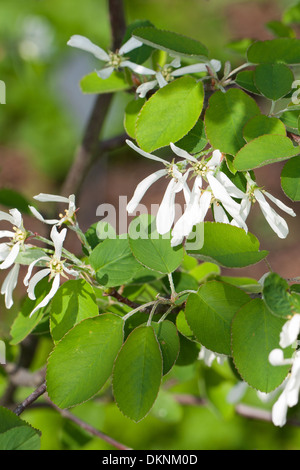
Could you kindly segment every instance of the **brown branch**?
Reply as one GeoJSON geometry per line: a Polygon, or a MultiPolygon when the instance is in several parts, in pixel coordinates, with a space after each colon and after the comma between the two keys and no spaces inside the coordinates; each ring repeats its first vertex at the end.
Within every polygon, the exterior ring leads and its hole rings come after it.
{"type": "MultiPolygon", "coordinates": [[[[73,163],[66,178],[61,190],[62,195],[68,196],[72,194],[78,195],[82,184],[88,171],[93,163],[96,154],[99,149],[99,136],[112,100],[113,94],[102,94],[97,96],[91,113],[86,125],[82,141],[74,157],[73,163]]],[[[123,0],[108,0],[112,39],[112,49],[114,50],[120,47],[125,32],[126,26],[124,13],[123,0]]]]}
{"type": "Polygon", "coordinates": [[[90,434],[95,436],[103,440],[114,447],[119,450],[133,450],[119,442],[102,432],[96,429],[87,423],[83,421],[77,417],[67,410],[63,410],[58,407],[47,397],[47,401],[50,405],[53,408],[60,413],[61,416],[71,421],[86,431],[90,434]]]}
{"type": "Polygon", "coordinates": [[[27,408],[46,392],[46,382],[43,382],[34,392],[25,399],[22,403],[18,405],[14,412],[17,416],[20,416],[25,410],[27,408]]]}

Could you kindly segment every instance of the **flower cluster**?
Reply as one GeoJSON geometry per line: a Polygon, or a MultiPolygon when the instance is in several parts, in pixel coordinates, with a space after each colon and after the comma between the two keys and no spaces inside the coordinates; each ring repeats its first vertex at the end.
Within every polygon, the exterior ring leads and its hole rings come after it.
{"type": "Polygon", "coordinates": [[[164,176],[170,178],[169,182],[158,211],[156,221],[158,234],[164,235],[172,229],[172,246],[176,246],[183,242],[191,233],[195,225],[204,221],[208,211],[211,207],[216,222],[234,225],[248,231],[246,220],[249,214],[252,203],[257,201],[267,221],[271,227],[280,238],[285,238],[288,233],[288,226],[284,219],[279,215],[275,211],[266,200],[265,196],[281,209],[290,215],[295,216],[295,212],[265,190],[259,188],[255,182],[251,179],[250,174],[246,172],[247,187],[245,192],[238,188],[222,170],[223,154],[218,150],[214,150],[210,157],[204,156],[199,159],[170,142],[170,147],[174,154],[183,160],[171,163],[161,158],[139,149],[133,142],[126,140],[127,144],[144,157],[160,162],[164,165],[164,169],[158,170],[151,174],[139,183],[127,207],[128,214],[133,214],[144,195],[151,185],[164,176]],[[175,196],[182,190],[185,200],[185,210],[182,216],[175,222],[175,196]],[[192,189],[188,186],[187,181],[189,177],[194,177],[192,189]]]}
{"type": "MultiPolygon", "coordinates": [[[[61,214],[59,219],[45,220],[41,214],[33,207],[29,206],[33,214],[40,220],[52,226],[49,243],[54,248],[49,255],[49,249],[45,255],[34,259],[29,265],[26,275],[23,282],[27,289],[28,297],[32,300],[36,300],[35,292],[35,288],[39,281],[48,276],[49,280],[52,284],[49,292],[39,304],[34,307],[30,315],[32,315],[41,308],[46,306],[55,295],[60,285],[61,276],[67,277],[67,275],[78,277],[78,273],[68,261],[62,259],[63,251],[63,245],[67,232],[67,228],[58,231],[62,224],[74,224],[76,208],[74,194],[67,198],[59,196],[44,194],[40,194],[34,198],[39,201],[50,202],[68,203],[69,207],[65,212],[65,214],[61,214]],[[33,275],[32,274],[36,265],[43,268],[33,275]]],[[[36,247],[27,242],[36,236],[25,229],[21,213],[16,209],[12,209],[7,213],[0,211],[0,220],[8,222],[13,225],[13,230],[4,230],[0,231],[0,238],[9,238],[9,241],[0,244],[0,269],[4,270],[12,267],[5,279],[2,285],[1,292],[5,297],[5,305],[9,310],[13,304],[13,292],[17,284],[20,271],[20,267],[19,256],[23,253],[30,255],[36,247]]],[[[39,240],[38,235],[35,239],[39,240]]]]}

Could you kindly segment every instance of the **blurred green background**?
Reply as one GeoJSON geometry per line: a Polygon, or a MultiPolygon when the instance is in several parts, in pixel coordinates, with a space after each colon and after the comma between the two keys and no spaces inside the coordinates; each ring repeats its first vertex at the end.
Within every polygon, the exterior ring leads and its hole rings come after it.
{"type": "MultiPolygon", "coordinates": [[[[96,63],[90,55],[68,47],[67,42],[72,34],[83,34],[105,49],[111,44],[107,0],[86,0],[82,2],[65,0],[0,0],[0,79],[7,83],[6,105],[0,105],[0,189],[8,188],[20,191],[28,200],[40,192],[58,193],[71,164],[75,150],[80,142],[84,126],[94,100],[94,96],[83,96],[79,88],[80,78],[94,69],[96,63]]],[[[160,397],[150,415],[140,423],[134,424],[122,416],[115,405],[99,398],[95,403],[88,403],[76,408],[74,413],[114,438],[135,449],[300,449],[300,428],[288,426],[280,430],[269,423],[248,420],[235,414],[233,405],[226,403],[225,397],[236,381],[230,368],[221,368],[216,364],[210,369],[202,364],[175,366],[168,380],[170,391],[178,393],[206,394],[210,401],[209,407],[182,406],[175,402],[167,392],[160,397]],[[202,380],[204,375],[210,387],[204,390],[202,380]]],[[[242,57],[225,46],[230,42],[241,38],[267,39],[273,37],[264,25],[270,20],[280,20],[283,10],[294,3],[288,0],[251,0],[125,0],[126,19],[129,24],[137,19],[148,19],[159,28],[172,30],[200,40],[211,50],[211,58],[231,61],[234,66],[242,62],[242,57]]],[[[25,412],[21,417],[42,431],[42,449],[56,450],[69,449],[103,449],[112,448],[97,438],[92,438],[52,410],[36,408],[25,412]]],[[[99,187],[81,197],[87,213],[86,225],[94,221],[87,218],[94,215],[97,204],[110,201],[111,191],[119,195],[119,190],[117,182],[105,191],[99,187]],[[90,201],[96,194],[98,198],[97,202],[90,201]]],[[[102,139],[123,133],[122,115],[126,100],[123,96],[113,102],[108,122],[102,133],[102,139]]],[[[50,340],[42,335],[32,371],[43,365],[52,347],[50,340]]],[[[4,312],[1,299],[0,333],[7,333],[12,313],[4,312]]],[[[247,403],[263,407],[254,390],[247,390],[246,395],[247,403]]],[[[115,173],[119,166],[107,159],[101,167],[102,179],[112,166],[115,173]]],[[[19,399],[25,398],[31,390],[21,389],[19,399]]],[[[0,396],[4,388],[4,378],[0,375],[0,396]]]]}

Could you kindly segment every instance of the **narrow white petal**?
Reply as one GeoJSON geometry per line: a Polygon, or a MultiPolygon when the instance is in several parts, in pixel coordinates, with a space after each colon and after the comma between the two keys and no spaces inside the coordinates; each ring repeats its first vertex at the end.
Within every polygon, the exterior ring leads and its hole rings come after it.
{"type": "Polygon", "coordinates": [[[58,273],[54,278],[53,283],[51,289],[49,293],[42,301],[38,306],[34,308],[30,315],[30,317],[38,310],[46,306],[54,296],[56,293],[59,287],[60,283],[60,276],[58,273]]]}
{"type": "Polygon", "coordinates": [[[232,197],[242,199],[245,197],[245,193],[238,188],[237,187],[230,179],[226,174],[221,171],[219,171],[216,176],[216,178],[225,188],[228,194],[232,197]]]}
{"type": "Polygon", "coordinates": [[[42,202],[62,202],[69,203],[69,198],[62,196],[49,194],[41,193],[39,195],[35,196],[34,195],[34,199],[39,201],[42,202]]]}
{"type": "Polygon", "coordinates": [[[271,351],[268,358],[271,365],[275,366],[279,366],[289,364],[291,364],[291,360],[289,359],[284,359],[284,355],[282,350],[278,348],[271,351]]]}
{"type": "Polygon", "coordinates": [[[254,195],[259,204],[262,211],[266,219],[270,226],[278,236],[280,238],[284,238],[288,235],[289,231],[286,221],[273,210],[266,200],[261,192],[257,189],[254,190],[254,195]]]}
{"type": "Polygon", "coordinates": [[[36,260],[35,260],[29,265],[27,273],[23,281],[24,285],[27,286],[28,286],[29,280],[31,276],[33,268],[34,268],[37,263],[43,260],[48,261],[51,259],[47,256],[42,256],[44,257],[41,257],[36,260]]]}
{"type": "Polygon", "coordinates": [[[123,67],[127,67],[134,71],[135,73],[143,75],[155,75],[156,73],[154,70],[150,69],[138,64],[136,64],[130,61],[126,60],[121,62],[121,66],[123,67]]]}
{"type": "Polygon", "coordinates": [[[174,144],[171,141],[170,146],[171,148],[174,153],[178,156],[189,161],[191,161],[195,163],[198,163],[198,161],[195,157],[191,155],[186,151],[178,147],[174,144]]]}
{"type": "Polygon", "coordinates": [[[295,314],[293,317],[284,324],[282,330],[280,334],[280,343],[279,343],[282,348],[286,348],[287,346],[291,345],[296,341],[300,331],[300,314],[295,314]]]}
{"type": "Polygon", "coordinates": [[[100,60],[105,61],[109,61],[109,55],[101,48],[93,43],[87,38],[83,36],[79,35],[75,35],[70,38],[70,39],[67,44],[67,45],[84,50],[91,53],[97,58],[100,60]]]}
{"type": "Polygon", "coordinates": [[[169,64],[171,67],[176,68],[180,67],[181,63],[181,58],[179,56],[175,56],[174,60],[169,64]]]}
{"type": "Polygon", "coordinates": [[[49,275],[51,272],[51,270],[47,268],[46,269],[42,269],[42,270],[37,272],[31,279],[28,286],[27,293],[28,291],[28,296],[31,300],[35,300],[36,298],[35,293],[34,293],[36,285],[45,277],[49,275]]]}
{"type": "Polygon", "coordinates": [[[63,243],[65,239],[67,233],[67,229],[65,228],[59,232],[58,231],[56,227],[57,226],[53,226],[50,236],[53,241],[55,249],[55,257],[59,260],[60,260],[62,252],[63,243]]]}
{"type": "Polygon", "coordinates": [[[138,147],[131,141],[127,139],[126,142],[132,149],[139,153],[143,156],[149,159],[163,163],[169,165],[169,162],[161,158],[144,151],[138,147]]]}
{"type": "Polygon", "coordinates": [[[266,196],[273,202],[282,210],[295,218],[296,214],[292,209],[287,206],[281,201],[266,191],[263,191],[264,195],[266,196]]]}
{"type": "Polygon", "coordinates": [[[222,153],[218,150],[214,150],[211,158],[208,162],[209,167],[218,167],[221,163],[223,157],[222,153]]]}
{"type": "Polygon", "coordinates": [[[242,217],[245,222],[250,212],[251,206],[251,202],[248,197],[246,197],[242,199],[240,206],[240,211],[241,217],[242,217]]]}
{"type": "Polygon", "coordinates": [[[2,269],[6,269],[11,266],[15,261],[19,253],[20,249],[20,244],[18,243],[16,243],[12,248],[9,253],[6,259],[1,263],[0,267],[1,271],[2,269]]]}
{"type": "Polygon", "coordinates": [[[13,218],[13,224],[19,228],[21,228],[23,224],[22,217],[22,216],[19,210],[17,209],[12,209],[9,211],[13,218]]]}
{"type": "Polygon", "coordinates": [[[14,218],[10,215],[2,211],[0,211],[0,221],[2,220],[7,221],[14,225],[14,218]]]}
{"type": "Polygon", "coordinates": [[[97,74],[100,78],[105,80],[106,79],[110,77],[114,70],[114,67],[112,66],[108,66],[96,71],[97,74]]]}
{"type": "Polygon", "coordinates": [[[207,72],[207,68],[206,64],[202,63],[197,63],[199,64],[195,64],[179,68],[180,69],[175,70],[170,74],[175,77],[180,76],[185,74],[194,73],[207,72]]]}
{"type": "Polygon", "coordinates": [[[171,228],[174,221],[175,215],[175,203],[176,187],[178,184],[175,179],[172,179],[168,185],[162,201],[159,208],[156,219],[156,225],[158,233],[162,235],[169,232],[171,228]]]}
{"type": "Polygon", "coordinates": [[[6,259],[9,254],[10,250],[10,248],[8,244],[6,243],[1,243],[0,246],[0,261],[2,261],[6,259]]]}
{"type": "Polygon", "coordinates": [[[57,219],[44,219],[44,218],[33,206],[29,206],[29,208],[32,213],[36,218],[44,223],[51,225],[57,224],[61,221],[57,219]]]}
{"type": "Polygon", "coordinates": [[[161,88],[165,87],[168,83],[163,76],[161,72],[157,72],[156,74],[156,78],[158,82],[160,88],[161,88]]]}
{"type": "Polygon", "coordinates": [[[157,80],[154,80],[144,83],[137,88],[136,91],[136,92],[140,98],[144,98],[148,92],[149,91],[153,89],[158,84],[157,80]]]}
{"type": "Polygon", "coordinates": [[[133,50],[142,46],[143,44],[142,42],[137,39],[133,37],[131,37],[128,41],[123,44],[119,50],[119,54],[122,55],[123,55],[133,50]]]}
{"type": "Polygon", "coordinates": [[[222,64],[219,60],[213,59],[209,62],[210,69],[211,68],[216,72],[220,71],[220,70],[222,66],[222,64]]]}
{"type": "Polygon", "coordinates": [[[159,170],[151,174],[140,182],[136,188],[134,194],[132,198],[129,202],[126,209],[129,214],[133,214],[144,195],[151,185],[157,181],[159,179],[167,174],[167,170],[159,170]]]}
{"type": "Polygon", "coordinates": [[[217,222],[229,224],[229,220],[224,210],[220,204],[214,203],[213,202],[214,218],[215,222],[217,222]]]}
{"type": "Polygon", "coordinates": [[[10,271],[3,283],[1,289],[1,294],[5,295],[5,304],[7,309],[11,308],[13,304],[13,300],[12,295],[15,288],[17,284],[20,267],[20,265],[15,265],[10,271]]]}
{"type": "Polygon", "coordinates": [[[287,398],[285,392],[283,391],[279,398],[273,406],[272,411],[272,420],[274,425],[277,426],[281,427],[285,425],[286,423],[286,418],[288,407],[287,402],[287,398]]]}
{"type": "Polygon", "coordinates": [[[2,230],[4,231],[0,231],[0,238],[10,238],[14,237],[15,233],[16,232],[8,231],[2,230]]]}

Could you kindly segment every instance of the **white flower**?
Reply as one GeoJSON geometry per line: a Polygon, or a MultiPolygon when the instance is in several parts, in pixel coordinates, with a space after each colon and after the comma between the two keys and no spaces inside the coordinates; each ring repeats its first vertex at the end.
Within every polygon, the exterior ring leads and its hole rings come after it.
{"type": "Polygon", "coordinates": [[[176,57],[170,64],[166,64],[160,71],[154,72],[156,76],[155,80],[148,81],[140,85],[136,90],[136,91],[140,98],[144,98],[149,91],[155,88],[158,85],[161,89],[177,77],[187,74],[191,73],[207,72],[208,68],[212,70],[215,73],[219,71],[221,67],[221,62],[215,59],[203,63],[199,63],[183,67],[180,67],[180,58],[176,57]]]}
{"type": "Polygon", "coordinates": [[[284,359],[283,352],[281,349],[276,349],[270,352],[269,359],[270,363],[275,366],[279,366],[288,364],[292,365],[290,373],[284,385],[284,389],[278,399],[273,406],[272,411],[272,420],[274,425],[282,427],[286,424],[286,419],[288,408],[295,406],[298,402],[300,387],[300,351],[296,351],[291,359],[284,359]]]}
{"type": "Polygon", "coordinates": [[[75,35],[70,38],[67,44],[72,47],[81,49],[91,53],[98,59],[106,63],[104,67],[97,71],[98,76],[103,79],[109,78],[113,71],[116,69],[127,67],[131,69],[137,74],[154,75],[154,71],[143,66],[134,63],[128,60],[125,56],[127,53],[143,45],[143,43],[134,38],[130,38],[127,42],[122,45],[120,49],[115,52],[108,52],[108,53],[98,46],[94,44],[86,37],[79,35],[75,35]]]}
{"type": "Polygon", "coordinates": [[[268,192],[264,190],[260,190],[256,184],[256,183],[249,179],[247,192],[246,196],[241,203],[241,215],[245,221],[250,211],[251,206],[251,202],[257,201],[263,214],[273,231],[282,239],[286,238],[289,232],[288,226],[286,222],[270,205],[266,200],[265,196],[278,206],[277,207],[293,217],[297,216],[295,212],[278,199],[273,196],[268,192]]]}
{"type": "Polygon", "coordinates": [[[3,230],[0,231],[0,238],[10,238],[9,242],[0,244],[0,261],[3,261],[0,265],[1,270],[11,267],[14,263],[21,249],[24,245],[25,240],[28,236],[28,232],[24,229],[22,217],[21,213],[16,209],[11,209],[9,212],[10,214],[0,211],[0,221],[3,220],[9,222],[13,225],[13,231],[3,230]]]}
{"type": "Polygon", "coordinates": [[[29,266],[27,274],[24,280],[24,285],[29,288],[27,289],[28,295],[31,300],[35,300],[36,298],[34,291],[37,283],[47,276],[53,281],[50,291],[45,297],[33,310],[30,315],[31,316],[39,309],[46,306],[55,295],[60,285],[60,277],[62,276],[67,277],[65,273],[74,276],[78,274],[66,266],[64,261],[61,260],[62,254],[63,243],[66,237],[67,229],[65,228],[59,232],[54,224],[51,231],[51,238],[54,244],[54,254],[51,256],[44,256],[32,262],[29,266]],[[31,278],[33,268],[40,261],[46,261],[46,267],[38,272],[31,278]]]}
{"type": "MultiPolygon", "coordinates": [[[[167,233],[171,229],[175,216],[175,197],[177,193],[183,190],[187,198],[190,192],[186,182],[189,171],[182,175],[177,164],[169,162],[142,150],[130,141],[126,140],[127,144],[132,148],[145,157],[162,163],[166,167],[162,170],[159,170],[151,174],[139,183],[132,198],[126,207],[129,214],[134,213],[143,196],[152,184],[164,176],[170,176],[171,180],[168,185],[158,211],[156,219],[157,230],[160,235],[167,233]]],[[[183,150],[170,143],[171,147],[174,153],[175,153],[185,160],[181,163],[185,164],[187,159],[196,163],[198,163],[196,159],[183,150]]]]}
{"type": "Polygon", "coordinates": [[[198,360],[203,360],[205,364],[210,368],[214,360],[217,360],[218,364],[223,364],[227,356],[222,354],[216,353],[210,350],[203,346],[202,345],[198,356],[198,360]]]}
{"type": "Polygon", "coordinates": [[[298,336],[300,332],[300,314],[295,314],[292,318],[285,323],[280,334],[280,341],[279,345],[283,348],[285,348],[292,344],[296,341],[298,336]]]}
{"type": "Polygon", "coordinates": [[[60,226],[64,223],[73,222],[73,219],[76,212],[75,195],[70,195],[68,198],[61,196],[41,193],[33,198],[41,202],[49,202],[68,203],[68,209],[65,210],[65,214],[59,214],[60,219],[50,219],[46,220],[33,206],[29,206],[30,210],[37,219],[47,224],[60,226]]]}
{"type": "Polygon", "coordinates": [[[197,161],[194,169],[197,175],[195,179],[190,198],[185,211],[176,223],[172,231],[172,238],[171,245],[175,246],[182,243],[183,239],[191,233],[193,226],[203,221],[211,205],[214,211],[214,218],[216,222],[229,223],[239,226],[247,230],[247,226],[240,214],[240,205],[232,197],[241,199],[246,195],[240,191],[224,173],[219,170],[223,156],[219,150],[215,150],[212,155],[211,159],[207,162],[201,162],[197,161]],[[202,189],[202,185],[203,181],[202,176],[207,179],[208,185],[206,189],[202,189]],[[230,222],[224,209],[234,218],[230,222]]]}

